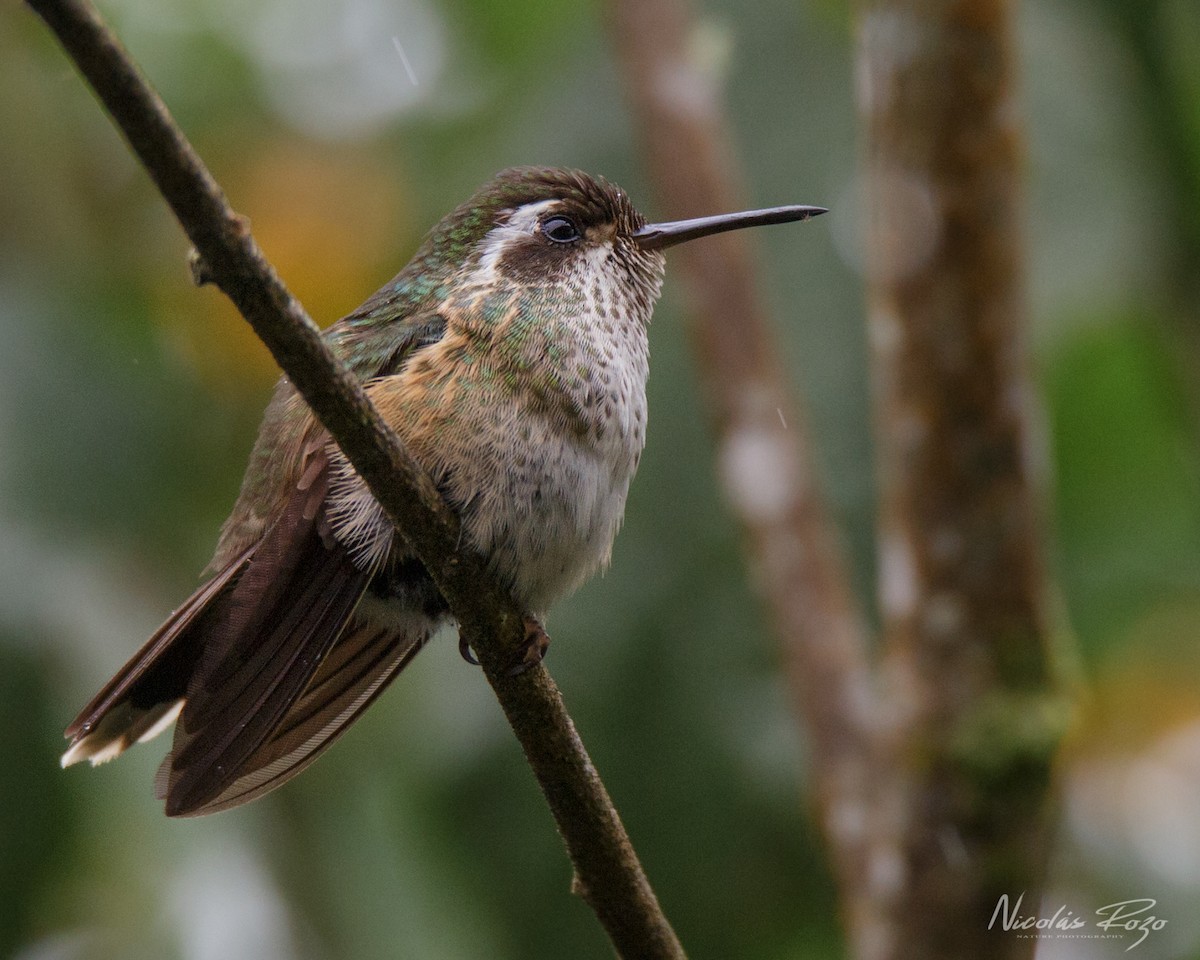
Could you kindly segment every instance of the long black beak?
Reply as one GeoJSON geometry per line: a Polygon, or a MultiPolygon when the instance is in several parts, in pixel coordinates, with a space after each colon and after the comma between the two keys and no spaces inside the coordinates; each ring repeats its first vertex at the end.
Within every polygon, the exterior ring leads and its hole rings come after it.
{"type": "Polygon", "coordinates": [[[827,212],[826,208],[811,206],[791,205],[663,223],[646,225],[631,235],[642,250],[661,250],[693,239],[727,231],[749,227],[807,220],[827,212]]]}

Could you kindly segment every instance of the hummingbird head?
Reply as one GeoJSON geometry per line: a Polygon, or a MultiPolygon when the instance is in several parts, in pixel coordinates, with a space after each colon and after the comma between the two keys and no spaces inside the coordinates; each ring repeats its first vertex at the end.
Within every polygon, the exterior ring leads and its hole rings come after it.
{"type": "Polygon", "coordinates": [[[515,167],[502,171],[481,187],[471,199],[444,218],[428,238],[431,247],[444,250],[442,259],[461,263],[460,279],[465,287],[558,288],[581,295],[600,288],[619,287],[625,295],[644,302],[647,313],[661,286],[665,262],[660,251],[642,248],[634,237],[647,223],[620,188],[599,177],[573,170],[538,167],[515,167]]]}
{"type": "Polygon", "coordinates": [[[407,312],[420,305],[470,291],[556,290],[563,295],[607,302],[610,309],[630,309],[646,323],[664,277],[663,249],[691,239],[743,227],[808,219],[826,211],[820,207],[789,206],[649,225],[620,188],[602,178],[576,170],[530,166],[506,168],[480,187],[472,197],[444,217],[431,231],[407,267],[357,314],[367,322],[407,312]]]}
{"type": "Polygon", "coordinates": [[[648,308],[656,298],[665,271],[662,250],[684,241],[742,227],[807,219],[826,211],[818,207],[790,206],[649,225],[620,188],[600,177],[575,170],[540,167],[513,167],[500,172],[435,227],[428,238],[426,255],[415,258],[460,265],[464,285],[540,287],[559,284],[587,287],[618,285],[648,308]]]}

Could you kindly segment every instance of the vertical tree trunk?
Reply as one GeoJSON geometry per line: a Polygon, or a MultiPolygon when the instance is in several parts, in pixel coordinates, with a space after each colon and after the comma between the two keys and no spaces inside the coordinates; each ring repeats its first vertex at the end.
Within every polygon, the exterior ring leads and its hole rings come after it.
{"type": "MultiPolygon", "coordinates": [[[[868,631],[852,589],[837,530],[827,505],[802,405],[792,395],[759,289],[752,248],[756,238],[729,232],[671,252],[684,277],[691,306],[689,326],[700,381],[706,393],[717,445],[718,469],[730,508],[739,523],[751,577],[770,618],[811,750],[816,809],[846,913],[856,915],[869,895],[864,873],[873,774],[871,752],[876,693],[868,661],[868,631]]],[[[697,61],[692,43],[695,18],[690,0],[609,0],[609,18],[627,89],[662,215],[669,220],[742,208],[740,179],[716,81],[697,61]]]]}
{"type": "Polygon", "coordinates": [[[878,820],[882,870],[876,881],[881,921],[857,951],[860,957],[1010,957],[1030,955],[1035,942],[988,925],[1000,896],[1024,894],[1023,913],[1035,913],[1047,857],[1050,762],[1067,714],[1053,687],[1039,531],[1040,451],[1030,437],[1036,406],[1026,366],[1020,204],[1021,127],[1014,87],[1013,3],[1008,0],[873,0],[861,11],[858,55],[859,103],[865,136],[868,201],[869,319],[880,471],[880,596],[889,723],[886,734],[891,815],[878,820]]]}

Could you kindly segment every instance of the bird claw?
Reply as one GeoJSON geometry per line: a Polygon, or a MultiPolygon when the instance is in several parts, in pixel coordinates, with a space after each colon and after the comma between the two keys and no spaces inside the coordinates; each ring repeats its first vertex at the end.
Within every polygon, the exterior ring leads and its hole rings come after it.
{"type": "MultiPolygon", "coordinates": [[[[516,661],[506,672],[508,676],[519,676],[542,662],[550,644],[550,639],[537,619],[528,615],[523,621],[525,634],[525,638],[516,661]]],[[[479,665],[480,661],[474,656],[468,640],[460,636],[458,645],[460,655],[468,664],[479,665]]]]}
{"type": "Polygon", "coordinates": [[[550,639],[539,621],[531,616],[525,616],[524,621],[525,639],[520,651],[520,655],[517,661],[506,673],[510,676],[517,676],[540,664],[544,658],[550,643],[550,639]]]}

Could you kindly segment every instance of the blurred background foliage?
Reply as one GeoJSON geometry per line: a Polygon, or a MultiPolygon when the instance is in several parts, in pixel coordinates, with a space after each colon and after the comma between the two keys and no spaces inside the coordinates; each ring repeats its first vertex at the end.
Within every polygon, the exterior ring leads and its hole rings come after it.
{"type": "MultiPolygon", "coordinates": [[[[446,640],[431,647],[337,748],[295,783],[252,806],[201,821],[167,822],[150,793],[159,743],[94,772],[57,770],[61,727],[195,583],[233,496],[275,371],[269,356],[218,293],[188,285],[182,234],[44,28],[19,3],[0,6],[0,875],[0,958],[223,958],[607,958],[610,949],[585,905],[569,894],[570,870],[549,816],[486,685],[446,640]]],[[[1200,399],[1200,7],[1192,0],[1026,0],[1020,12],[1029,177],[1028,228],[1033,360],[1045,403],[1047,530],[1071,672],[1085,692],[1079,720],[1060,767],[1064,810],[1047,903],[1084,913],[1114,900],[1153,896],[1169,926],[1138,948],[1141,957],[1200,956],[1200,399]]],[[[295,292],[321,324],[345,314],[402,266],[427,228],[497,168],[523,162],[571,165],[606,174],[653,214],[599,5],[573,0],[107,0],[102,5],[295,292]]],[[[840,950],[833,893],[805,800],[804,747],[711,470],[711,453],[682,328],[683,297],[670,280],[653,329],[652,433],[611,570],[554,612],[551,665],[671,918],[695,957],[776,959],[836,956],[840,950]]],[[[696,43],[724,84],[752,203],[821,202],[835,212],[809,228],[755,237],[785,359],[810,404],[823,467],[865,597],[873,590],[872,478],[856,198],[852,14],[844,0],[705,0],[696,43]]],[[[1117,956],[1126,944],[1049,942],[1043,957],[1117,956]]]]}

